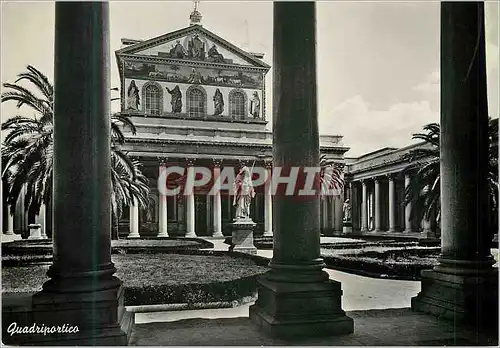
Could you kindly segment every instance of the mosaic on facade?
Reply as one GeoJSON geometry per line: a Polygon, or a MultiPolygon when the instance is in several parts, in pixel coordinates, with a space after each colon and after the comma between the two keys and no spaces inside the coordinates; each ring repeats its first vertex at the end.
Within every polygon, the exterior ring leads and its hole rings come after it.
{"type": "Polygon", "coordinates": [[[124,66],[124,73],[126,78],[165,81],[179,83],[196,83],[200,84],[259,89],[263,88],[263,77],[262,73],[256,72],[248,72],[225,69],[207,68],[195,68],[172,64],[145,63],[129,61],[125,61],[124,66]]]}
{"type": "Polygon", "coordinates": [[[214,43],[210,42],[204,37],[197,34],[176,40],[168,50],[164,51],[157,51],[158,56],[177,59],[184,59],[204,61],[216,63],[221,63],[232,64],[234,60],[223,56],[223,54],[219,52],[219,48],[214,43]]]}

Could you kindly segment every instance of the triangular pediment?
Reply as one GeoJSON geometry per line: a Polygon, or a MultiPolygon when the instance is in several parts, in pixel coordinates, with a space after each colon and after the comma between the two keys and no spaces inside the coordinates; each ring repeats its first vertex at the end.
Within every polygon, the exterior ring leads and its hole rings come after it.
{"type": "Polygon", "coordinates": [[[230,43],[199,25],[194,25],[186,28],[128,46],[117,51],[117,54],[121,54],[147,56],[205,62],[211,63],[228,64],[266,68],[270,67],[259,59],[230,43]]]}

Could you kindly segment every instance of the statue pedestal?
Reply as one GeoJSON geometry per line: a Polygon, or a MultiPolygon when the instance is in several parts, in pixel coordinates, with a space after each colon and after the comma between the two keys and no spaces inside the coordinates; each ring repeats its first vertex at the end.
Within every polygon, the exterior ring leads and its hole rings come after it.
{"type": "Polygon", "coordinates": [[[350,221],[346,221],[344,222],[343,223],[343,233],[345,234],[352,233],[352,222],[350,221]]]}
{"type": "Polygon", "coordinates": [[[246,253],[253,254],[257,254],[257,249],[254,245],[253,240],[253,230],[256,225],[251,219],[235,219],[232,225],[232,238],[231,245],[228,251],[233,251],[246,253]]]}
{"type": "Polygon", "coordinates": [[[30,232],[30,237],[29,235],[28,239],[44,239],[42,235],[41,228],[41,224],[30,224],[29,226],[30,232]]]}

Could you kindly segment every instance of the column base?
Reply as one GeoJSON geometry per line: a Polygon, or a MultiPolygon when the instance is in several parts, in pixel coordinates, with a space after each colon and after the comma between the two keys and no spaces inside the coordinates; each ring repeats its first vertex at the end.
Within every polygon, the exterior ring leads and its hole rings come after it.
{"type": "Polygon", "coordinates": [[[127,345],[134,325],[134,314],[126,311],[124,305],[124,291],[122,285],[118,288],[92,292],[68,293],[53,293],[42,291],[32,296],[32,307],[23,312],[12,312],[8,318],[4,318],[3,331],[4,329],[3,342],[8,344],[25,345],[73,346],[77,345],[96,346],[110,345],[117,346],[127,345]],[[29,334],[5,335],[7,327],[15,321],[18,326],[33,328],[29,334]],[[35,332],[36,328],[43,330],[49,330],[53,327],[61,329],[60,333],[48,331],[44,334],[35,332]]]}
{"type": "Polygon", "coordinates": [[[411,303],[412,310],[430,314],[446,320],[451,320],[457,323],[473,325],[478,332],[488,328],[498,330],[498,269],[493,268],[485,274],[456,274],[444,273],[433,270],[423,270],[421,283],[422,285],[421,291],[417,296],[412,298],[411,303]]]}
{"type": "Polygon", "coordinates": [[[212,238],[217,239],[224,239],[225,237],[220,230],[219,232],[215,232],[212,234],[212,238]]]}
{"type": "Polygon", "coordinates": [[[140,238],[140,234],[138,233],[131,233],[126,237],[129,239],[138,239],[140,238]]]}
{"type": "Polygon", "coordinates": [[[197,238],[197,236],[195,232],[186,232],[185,237],[186,238],[197,238]]]}
{"type": "Polygon", "coordinates": [[[433,239],[437,238],[435,233],[431,230],[425,230],[420,233],[421,238],[426,239],[433,239]]]}
{"type": "Polygon", "coordinates": [[[299,283],[293,281],[294,277],[290,275],[290,282],[285,282],[270,280],[264,275],[259,280],[258,298],[255,304],[251,306],[249,312],[251,320],[269,335],[282,338],[292,337],[321,336],[332,336],[352,333],[354,329],[354,321],[344,313],[341,307],[341,300],[342,292],[340,283],[332,280],[299,283]]]}
{"type": "Polygon", "coordinates": [[[273,231],[265,231],[262,236],[267,237],[272,237],[273,235],[273,231]]]}
{"type": "Polygon", "coordinates": [[[169,238],[169,236],[167,232],[159,232],[156,237],[159,238],[169,238]]]}
{"type": "Polygon", "coordinates": [[[254,245],[253,230],[256,225],[251,219],[238,219],[233,222],[232,227],[232,234],[231,245],[229,251],[241,252],[246,253],[253,254],[257,254],[257,249],[254,245]]]}
{"type": "Polygon", "coordinates": [[[406,229],[402,232],[405,233],[412,233],[414,232],[410,229],[406,229]]]}
{"type": "Polygon", "coordinates": [[[10,235],[8,236],[13,235],[14,235],[14,232],[12,231],[6,231],[2,234],[6,235],[10,235]]]}

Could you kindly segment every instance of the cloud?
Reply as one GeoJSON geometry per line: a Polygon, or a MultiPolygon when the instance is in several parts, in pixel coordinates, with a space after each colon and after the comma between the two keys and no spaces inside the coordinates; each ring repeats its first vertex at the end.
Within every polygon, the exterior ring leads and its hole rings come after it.
{"type": "Polygon", "coordinates": [[[429,102],[424,101],[405,103],[398,103],[391,106],[386,110],[378,110],[371,108],[369,103],[358,95],[347,100],[335,107],[327,117],[320,117],[320,129],[327,130],[331,133],[344,135],[344,144],[352,149],[345,156],[354,157],[385,147],[402,147],[413,143],[412,134],[421,131],[425,124],[439,121],[439,113],[431,109],[429,102]]]}
{"type": "Polygon", "coordinates": [[[427,95],[429,94],[434,95],[439,95],[440,89],[440,75],[439,71],[434,71],[426,77],[425,81],[413,87],[412,90],[416,91],[421,92],[427,95]]]}

